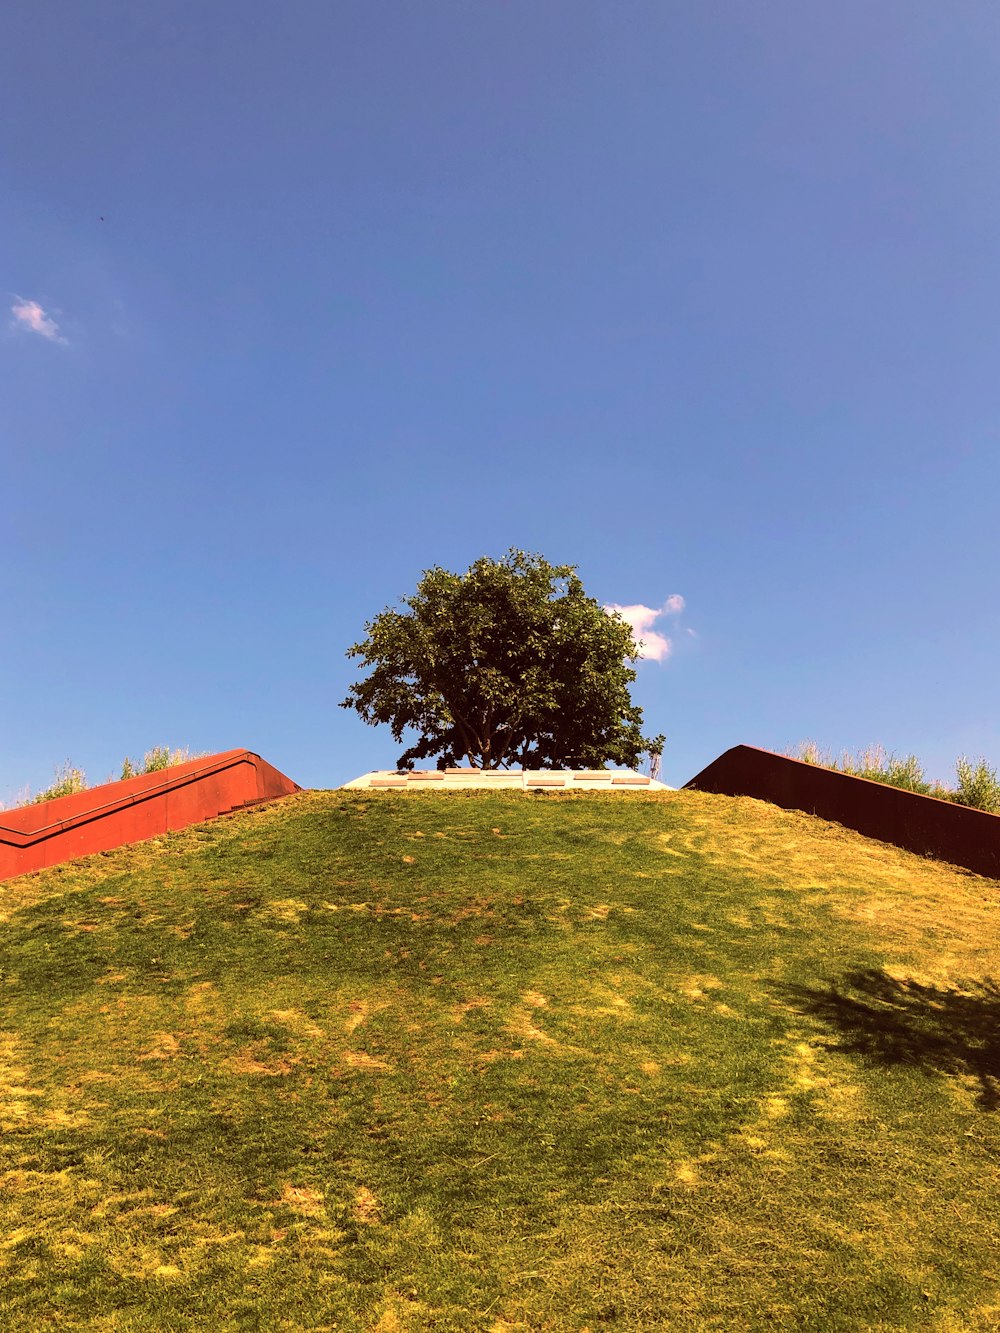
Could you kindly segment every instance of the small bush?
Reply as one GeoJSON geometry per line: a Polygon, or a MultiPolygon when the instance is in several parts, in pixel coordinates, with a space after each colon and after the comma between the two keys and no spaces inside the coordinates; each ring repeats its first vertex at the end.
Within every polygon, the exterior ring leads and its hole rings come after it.
{"type": "Polygon", "coordinates": [[[29,803],[38,803],[88,790],[88,785],[84,771],[73,767],[68,759],[61,768],[57,768],[55,780],[51,786],[30,799],[29,803]]]}
{"type": "Polygon", "coordinates": [[[194,757],[187,747],[172,750],[166,746],[158,746],[144,753],[141,763],[126,756],[122,765],[120,780],[160,771],[185,762],[194,757]]]}
{"type": "Polygon", "coordinates": [[[879,746],[866,752],[861,757],[864,761],[860,776],[905,790],[916,792],[920,794],[929,794],[932,785],[926,780],[922,766],[916,756],[912,754],[900,757],[886,752],[879,746]]]}
{"type": "Polygon", "coordinates": [[[147,751],[144,756],[142,773],[146,774],[162,770],[184,762],[192,757],[188,748],[172,750],[164,745],[147,751]]]}
{"type": "Polygon", "coordinates": [[[988,766],[985,759],[981,757],[974,763],[964,755],[956,761],[957,786],[952,798],[959,803],[992,813],[1000,813],[1000,782],[994,769],[988,766]]]}

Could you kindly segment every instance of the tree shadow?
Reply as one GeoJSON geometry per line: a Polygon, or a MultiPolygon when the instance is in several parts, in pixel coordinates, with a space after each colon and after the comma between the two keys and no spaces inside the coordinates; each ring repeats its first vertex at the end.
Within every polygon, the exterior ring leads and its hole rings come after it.
{"type": "Polygon", "coordinates": [[[881,970],[869,969],[846,973],[821,989],[786,984],[776,987],[802,1012],[815,1017],[839,1034],[837,1049],[857,1053],[887,1065],[909,1065],[942,1074],[972,1076],[978,1083],[977,1105],[989,1112],[1000,1108],[1000,983],[991,978],[962,982],[950,987],[922,983],[912,979],[897,980],[881,970]]]}

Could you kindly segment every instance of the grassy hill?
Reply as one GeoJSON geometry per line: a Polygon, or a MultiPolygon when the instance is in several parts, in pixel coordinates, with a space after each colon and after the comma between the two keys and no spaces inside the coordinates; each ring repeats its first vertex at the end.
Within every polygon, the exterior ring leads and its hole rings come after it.
{"type": "Polygon", "coordinates": [[[1000,1323],[1000,990],[1000,886],[755,801],[683,792],[650,797],[333,793],[314,793],[2,885],[0,1068],[0,1324],[3,1328],[456,1330],[757,1329],[993,1329],[1000,1323]]]}

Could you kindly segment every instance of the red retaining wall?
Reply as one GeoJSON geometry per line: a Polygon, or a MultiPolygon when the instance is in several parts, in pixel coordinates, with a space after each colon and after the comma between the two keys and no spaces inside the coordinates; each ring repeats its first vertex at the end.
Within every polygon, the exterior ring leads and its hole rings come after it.
{"type": "Polygon", "coordinates": [[[278,798],[301,790],[297,785],[251,751],[240,749],[191,760],[167,769],[9,811],[0,811],[0,880],[163,834],[213,817],[250,802],[278,798]]]}
{"type": "Polygon", "coordinates": [[[874,838],[963,867],[992,878],[1000,878],[1000,816],[902,790],[741,744],[727,751],[686,784],[691,789],[730,795],[747,795],[787,808],[815,814],[874,838]]]}

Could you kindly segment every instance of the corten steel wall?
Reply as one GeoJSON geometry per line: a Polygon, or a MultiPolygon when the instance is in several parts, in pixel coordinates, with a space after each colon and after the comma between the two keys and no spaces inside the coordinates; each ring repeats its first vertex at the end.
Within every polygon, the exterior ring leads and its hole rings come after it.
{"type": "Polygon", "coordinates": [[[241,749],[195,759],[170,768],[6,812],[0,812],[0,880],[165,833],[207,819],[250,801],[273,799],[301,790],[297,785],[251,751],[241,749]]]}
{"type": "Polygon", "coordinates": [[[827,769],[749,746],[732,747],[686,784],[686,788],[729,795],[748,795],[780,806],[815,814],[868,836],[996,878],[1000,878],[1000,816],[827,769]]]}

